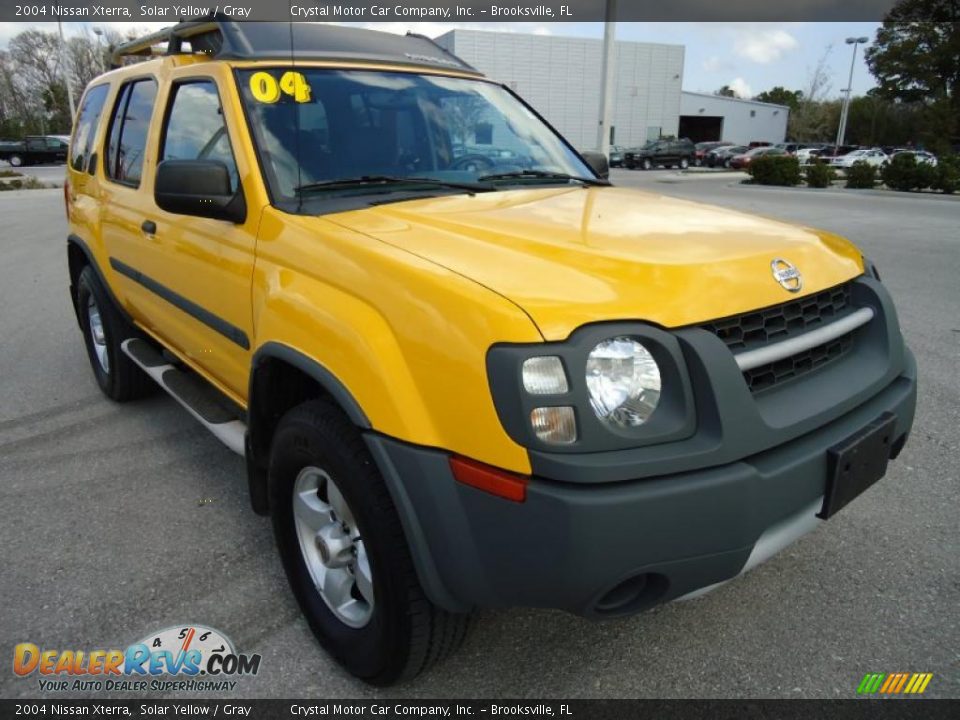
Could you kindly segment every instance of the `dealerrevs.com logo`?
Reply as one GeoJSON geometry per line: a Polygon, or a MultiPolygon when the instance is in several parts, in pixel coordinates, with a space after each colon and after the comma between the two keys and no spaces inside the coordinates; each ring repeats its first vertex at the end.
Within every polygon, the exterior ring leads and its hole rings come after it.
{"type": "Polygon", "coordinates": [[[243,654],[236,652],[232,641],[219,631],[199,624],[170,627],[150,635],[124,649],[41,649],[37,644],[25,642],[14,647],[13,672],[20,677],[37,676],[40,691],[111,691],[229,691],[235,689],[238,677],[258,674],[261,658],[260,654],[243,654]]]}

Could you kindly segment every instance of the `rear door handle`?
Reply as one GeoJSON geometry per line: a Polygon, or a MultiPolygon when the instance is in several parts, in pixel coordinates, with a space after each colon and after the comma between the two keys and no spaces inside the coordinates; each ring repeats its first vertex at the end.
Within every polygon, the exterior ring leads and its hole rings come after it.
{"type": "Polygon", "coordinates": [[[142,231],[146,234],[151,235],[155,235],[157,228],[155,222],[148,220],[144,220],[141,226],[142,231]]]}

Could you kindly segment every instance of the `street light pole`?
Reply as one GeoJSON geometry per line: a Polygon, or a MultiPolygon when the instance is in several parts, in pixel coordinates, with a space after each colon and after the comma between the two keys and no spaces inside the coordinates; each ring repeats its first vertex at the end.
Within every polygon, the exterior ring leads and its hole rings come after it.
{"type": "Polygon", "coordinates": [[[105,67],[103,51],[101,45],[101,39],[104,33],[103,29],[99,27],[94,27],[93,32],[97,38],[97,50],[98,66],[101,73],[105,71],[105,67]]]}
{"type": "Polygon", "coordinates": [[[66,45],[63,32],[62,23],[58,17],[58,25],[60,40],[60,49],[61,67],[64,79],[66,85],[72,125],[72,121],[76,114],[71,80],[67,62],[66,45]]]}
{"type": "Polygon", "coordinates": [[[616,0],[606,0],[605,23],[603,51],[602,81],[600,103],[600,115],[597,146],[599,152],[608,155],[610,143],[610,132],[612,108],[612,98],[616,64],[615,55],[616,45],[615,38],[616,0]]]}
{"type": "Polygon", "coordinates": [[[835,153],[844,142],[852,90],[852,82],[858,44],[866,44],[870,39],[866,37],[851,38],[846,39],[846,44],[853,44],[853,51],[848,82],[847,88],[845,90],[845,98],[842,108],[840,122],[835,147],[835,153]]]}

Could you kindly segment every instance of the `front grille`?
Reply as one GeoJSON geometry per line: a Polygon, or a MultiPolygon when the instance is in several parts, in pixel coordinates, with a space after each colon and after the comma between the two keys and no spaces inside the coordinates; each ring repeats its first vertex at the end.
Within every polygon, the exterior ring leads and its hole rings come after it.
{"type": "MultiPolygon", "coordinates": [[[[783,341],[829,323],[842,315],[851,305],[851,291],[850,282],[793,301],[744,314],[713,321],[702,326],[723,341],[730,350],[736,353],[783,341]]],[[[757,393],[810,372],[844,355],[852,349],[854,331],[821,345],[773,362],[744,371],[743,376],[751,392],[757,393]]]]}
{"type": "Polygon", "coordinates": [[[744,371],[743,375],[751,392],[759,392],[812,371],[846,354],[852,347],[854,333],[849,333],[832,341],[774,362],[744,371]]]}
{"type": "Polygon", "coordinates": [[[781,340],[814,328],[836,317],[850,305],[850,283],[829,289],[783,304],[711,322],[702,327],[718,336],[733,351],[750,349],[781,340]]]}

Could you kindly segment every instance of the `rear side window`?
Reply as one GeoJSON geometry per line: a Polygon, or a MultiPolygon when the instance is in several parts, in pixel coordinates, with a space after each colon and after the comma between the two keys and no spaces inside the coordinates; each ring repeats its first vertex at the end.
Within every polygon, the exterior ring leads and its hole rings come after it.
{"type": "Polygon", "coordinates": [[[105,85],[98,85],[88,90],[80,109],[71,149],[70,165],[74,170],[85,171],[91,154],[93,142],[109,87],[105,85]]]}
{"type": "Polygon", "coordinates": [[[161,160],[184,159],[197,159],[218,160],[226,165],[230,173],[232,192],[237,190],[238,174],[216,86],[212,81],[193,81],[175,86],[168,115],[160,156],[161,160]]]}
{"type": "Polygon", "coordinates": [[[105,165],[107,176],[116,181],[136,187],[140,182],[147,137],[157,88],[156,82],[150,78],[129,83],[122,88],[112,118],[105,165]]]}

